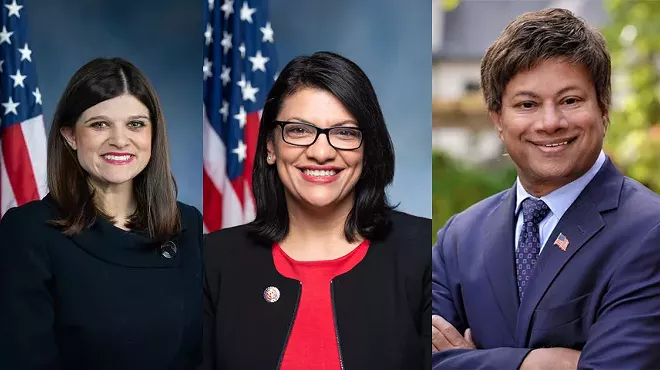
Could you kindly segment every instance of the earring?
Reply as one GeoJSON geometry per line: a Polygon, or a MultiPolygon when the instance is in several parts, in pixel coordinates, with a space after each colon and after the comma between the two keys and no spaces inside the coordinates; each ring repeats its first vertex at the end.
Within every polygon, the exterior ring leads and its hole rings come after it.
{"type": "Polygon", "coordinates": [[[271,161],[273,157],[270,155],[268,155],[267,158],[268,161],[271,161]]]}

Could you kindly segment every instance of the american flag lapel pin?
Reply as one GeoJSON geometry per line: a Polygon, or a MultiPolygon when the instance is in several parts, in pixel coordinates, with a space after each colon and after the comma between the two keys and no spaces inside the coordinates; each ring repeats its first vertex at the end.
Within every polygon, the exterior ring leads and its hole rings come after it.
{"type": "Polygon", "coordinates": [[[555,239],[554,245],[558,246],[562,251],[566,251],[569,244],[569,242],[568,238],[561,233],[560,233],[556,240],[555,239]]]}
{"type": "Polygon", "coordinates": [[[270,286],[264,290],[263,296],[266,301],[270,303],[274,303],[279,300],[280,296],[280,292],[278,288],[273,286],[270,286]]]}

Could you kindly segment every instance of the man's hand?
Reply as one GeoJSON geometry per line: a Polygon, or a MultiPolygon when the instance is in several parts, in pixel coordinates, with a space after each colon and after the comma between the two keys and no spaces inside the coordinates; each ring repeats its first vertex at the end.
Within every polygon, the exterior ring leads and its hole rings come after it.
{"type": "Polygon", "coordinates": [[[476,347],[472,340],[470,329],[467,329],[464,336],[459,333],[452,325],[440,316],[434,315],[432,317],[432,351],[435,352],[450,349],[476,349],[476,347]]]}
{"type": "Polygon", "coordinates": [[[575,350],[564,348],[539,348],[531,351],[524,360],[520,367],[520,370],[576,370],[581,352],[575,350]]]}

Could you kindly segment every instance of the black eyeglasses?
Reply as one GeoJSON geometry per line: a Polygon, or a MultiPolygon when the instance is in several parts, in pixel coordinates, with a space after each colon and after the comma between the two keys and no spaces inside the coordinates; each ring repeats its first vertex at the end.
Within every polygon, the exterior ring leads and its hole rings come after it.
{"type": "Polygon", "coordinates": [[[297,146],[310,146],[314,144],[318,138],[320,134],[325,134],[330,145],[334,148],[340,150],[355,150],[361,147],[363,135],[363,129],[355,127],[344,127],[340,126],[323,129],[310,124],[298,122],[276,121],[274,122],[282,128],[282,137],[283,141],[289,144],[297,146]]]}

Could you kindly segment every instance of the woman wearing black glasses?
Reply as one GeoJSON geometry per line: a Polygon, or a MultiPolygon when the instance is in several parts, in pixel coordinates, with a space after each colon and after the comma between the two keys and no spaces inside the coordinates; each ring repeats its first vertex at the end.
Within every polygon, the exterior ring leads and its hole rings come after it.
{"type": "Polygon", "coordinates": [[[257,210],[256,219],[251,224],[213,232],[205,240],[205,290],[204,369],[382,369],[419,369],[428,367],[430,360],[430,220],[394,211],[388,202],[385,189],[392,181],[394,173],[393,147],[372,85],[362,70],[352,62],[336,54],[321,52],[308,57],[297,57],[284,68],[269,94],[262,114],[253,174],[253,190],[257,210]]]}

